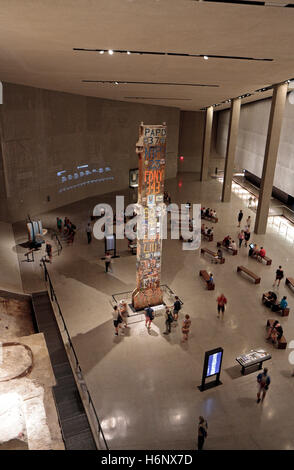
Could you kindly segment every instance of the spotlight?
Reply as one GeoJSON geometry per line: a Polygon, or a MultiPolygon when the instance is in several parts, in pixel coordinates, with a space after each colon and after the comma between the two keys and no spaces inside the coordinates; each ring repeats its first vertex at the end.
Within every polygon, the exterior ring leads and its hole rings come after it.
{"type": "Polygon", "coordinates": [[[106,51],[102,50],[98,53],[103,54],[104,54],[104,52],[106,51]]]}
{"type": "Polygon", "coordinates": [[[130,55],[132,53],[129,51],[127,51],[127,54],[130,55]]]}
{"type": "Polygon", "coordinates": [[[206,55],[205,55],[202,57],[206,60],[208,60],[209,57],[206,55]]]}
{"type": "Polygon", "coordinates": [[[120,84],[116,81],[114,82],[115,84],[116,85],[120,84]]]}
{"type": "Polygon", "coordinates": [[[113,55],[114,51],[113,53],[113,50],[108,50],[108,54],[111,55],[113,55]]]}

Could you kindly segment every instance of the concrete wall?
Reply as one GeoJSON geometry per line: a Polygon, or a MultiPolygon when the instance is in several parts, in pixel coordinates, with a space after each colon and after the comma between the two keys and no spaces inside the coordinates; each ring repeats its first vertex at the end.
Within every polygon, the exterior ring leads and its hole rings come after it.
{"type": "Polygon", "coordinates": [[[23,293],[23,289],[22,284],[18,259],[16,249],[14,235],[13,230],[11,224],[0,222],[0,265],[2,268],[0,271],[0,290],[16,292],[17,293],[23,293]]]}
{"type": "Polygon", "coordinates": [[[203,138],[205,119],[205,113],[201,112],[183,111],[181,113],[180,126],[179,155],[185,156],[183,161],[178,160],[178,171],[187,172],[200,172],[201,168],[203,138]]]}
{"type": "MultiPolygon", "coordinates": [[[[257,176],[261,178],[264,156],[271,103],[271,99],[260,101],[242,106],[241,109],[239,131],[235,162],[236,169],[246,169],[257,176]]],[[[291,105],[287,98],[282,128],[274,181],[274,186],[280,189],[286,193],[294,197],[294,105],[291,105]]],[[[217,137],[217,152],[225,156],[229,121],[229,110],[219,112],[218,130],[217,137]]]]}
{"type": "Polygon", "coordinates": [[[2,140],[2,155],[7,196],[10,214],[8,219],[13,222],[24,219],[29,212],[31,216],[84,198],[126,188],[128,187],[129,169],[138,167],[135,145],[138,137],[138,127],[141,121],[148,124],[160,124],[166,121],[168,129],[166,178],[176,177],[177,165],[180,111],[175,108],[120,102],[51,91],[4,83],[3,103],[0,107],[0,124],[2,140]],[[80,176],[82,170],[85,174],[86,169],[76,169],[87,163],[92,174],[80,176]],[[68,179],[62,184],[62,176],[68,179]],[[58,177],[57,172],[66,171],[58,177]],[[88,184],[89,180],[100,180],[88,184]],[[73,176],[69,182],[68,175],[73,176]],[[64,191],[71,186],[76,187],[64,191]]]}

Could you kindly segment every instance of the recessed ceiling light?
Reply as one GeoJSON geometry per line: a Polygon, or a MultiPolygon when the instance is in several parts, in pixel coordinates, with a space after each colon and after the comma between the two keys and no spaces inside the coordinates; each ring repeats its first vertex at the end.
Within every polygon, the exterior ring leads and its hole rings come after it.
{"type": "Polygon", "coordinates": [[[209,57],[206,55],[204,55],[204,59],[207,60],[208,60],[209,57]]]}
{"type": "Polygon", "coordinates": [[[104,54],[104,52],[106,51],[102,50],[98,53],[103,54],[104,54]]]}
{"type": "Polygon", "coordinates": [[[118,85],[118,82],[117,81],[113,82],[116,84],[114,85],[118,85]]]}
{"type": "Polygon", "coordinates": [[[130,55],[132,53],[129,51],[127,51],[127,54],[130,55]]]}
{"type": "Polygon", "coordinates": [[[113,55],[114,51],[113,53],[113,50],[108,50],[108,54],[111,55],[113,55]]]}

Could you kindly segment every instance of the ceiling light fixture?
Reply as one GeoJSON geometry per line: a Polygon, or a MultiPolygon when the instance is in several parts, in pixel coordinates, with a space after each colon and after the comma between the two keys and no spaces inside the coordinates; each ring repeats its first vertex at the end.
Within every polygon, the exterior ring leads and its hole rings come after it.
{"type": "Polygon", "coordinates": [[[111,55],[113,55],[114,51],[113,53],[113,50],[108,50],[108,54],[111,55]]]}
{"type": "Polygon", "coordinates": [[[127,55],[131,55],[131,52],[129,51],[127,51],[127,55]]]}
{"type": "Polygon", "coordinates": [[[206,55],[205,55],[202,57],[206,60],[208,60],[209,57],[206,55]]]}
{"type": "Polygon", "coordinates": [[[105,51],[103,50],[102,50],[99,52],[101,55],[104,54],[105,51]]]}

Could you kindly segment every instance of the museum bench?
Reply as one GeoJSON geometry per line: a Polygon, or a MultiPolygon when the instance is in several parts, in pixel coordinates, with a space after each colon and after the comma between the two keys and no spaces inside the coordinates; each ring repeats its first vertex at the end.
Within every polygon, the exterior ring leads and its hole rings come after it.
{"type": "MultiPolygon", "coordinates": [[[[287,345],[287,341],[283,334],[283,336],[278,341],[278,349],[286,349],[287,345]]],[[[275,320],[273,319],[268,319],[267,322],[266,326],[268,330],[272,327],[275,320]]]]}
{"type": "Polygon", "coordinates": [[[261,280],[261,278],[251,271],[245,267],[243,266],[238,266],[237,268],[237,272],[242,272],[242,271],[248,275],[250,277],[254,279],[255,283],[255,284],[259,284],[261,280]]]}
{"type": "Polygon", "coordinates": [[[228,247],[222,242],[217,242],[217,247],[221,247],[221,246],[225,248],[228,252],[232,253],[232,255],[237,255],[238,252],[236,248],[236,250],[231,249],[233,248],[228,247]]]}
{"type": "Polygon", "coordinates": [[[205,215],[201,215],[201,219],[203,219],[211,221],[216,223],[218,222],[218,218],[216,217],[210,217],[205,215]]]}
{"type": "Polygon", "coordinates": [[[201,254],[205,254],[206,253],[212,257],[215,261],[216,262],[220,261],[220,264],[224,264],[225,262],[225,258],[219,258],[217,254],[217,253],[214,252],[206,248],[201,248],[201,254]]]}
{"type": "MultiPolygon", "coordinates": [[[[287,308],[275,311],[275,313],[279,313],[282,317],[289,316],[290,308],[287,307],[287,308]]],[[[266,295],[264,293],[262,296],[262,301],[264,305],[265,303],[268,299],[266,295]]],[[[274,304],[272,301],[272,305],[277,305],[276,301],[274,304]]]]}
{"type": "Polygon", "coordinates": [[[207,285],[207,289],[210,290],[214,290],[215,288],[215,284],[209,281],[210,277],[207,272],[206,270],[200,270],[199,275],[203,278],[207,285]]]}
{"type": "Polygon", "coordinates": [[[256,254],[252,254],[251,257],[252,258],[259,260],[257,261],[261,260],[260,261],[264,260],[266,261],[266,265],[271,265],[272,263],[272,259],[270,259],[270,258],[266,256],[262,257],[260,255],[256,254]]]}
{"type": "Polygon", "coordinates": [[[285,281],[285,284],[294,288],[294,279],[290,277],[287,277],[285,281]]]}
{"type": "Polygon", "coordinates": [[[204,239],[207,239],[209,241],[213,241],[213,234],[205,234],[204,231],[201,231],[202,236],[203,234],[204,239]]]}

